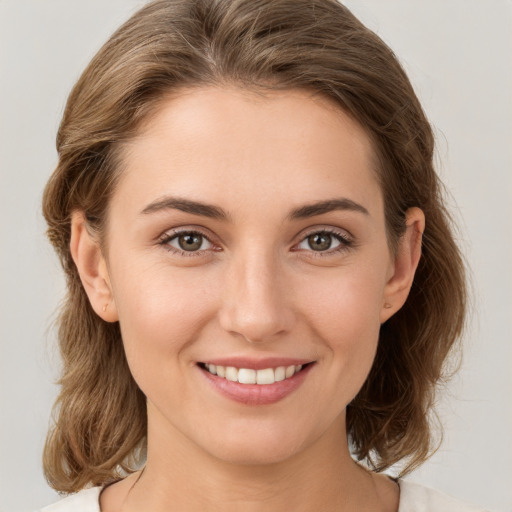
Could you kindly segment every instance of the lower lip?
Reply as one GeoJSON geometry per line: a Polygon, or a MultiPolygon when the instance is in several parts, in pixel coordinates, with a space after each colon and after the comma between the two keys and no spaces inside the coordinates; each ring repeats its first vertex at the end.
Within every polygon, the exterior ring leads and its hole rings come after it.
{"type": "Polygon", "coordinates": [[[292,393],[302,384],[314,364],[309,364],[304,368],[293,376],[282,381],[276,382],[273,384],[262,385],[254,384],[240,384],[212,374],[206,370],[198,366],[201,372],[215,388],[219,392],[231,400],[247,405],[266,405],[276,403],[292,393]]]}

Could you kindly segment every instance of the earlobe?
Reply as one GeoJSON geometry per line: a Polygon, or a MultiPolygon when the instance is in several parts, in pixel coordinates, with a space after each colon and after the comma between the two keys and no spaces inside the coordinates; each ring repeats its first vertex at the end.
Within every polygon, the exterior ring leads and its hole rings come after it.
{"type": "Polygon", "coordinates": [[[402,307],[406,300],[411,288],[421,255],[422,236],[425,228],[425,216],[421,209],[414,207],[406,211],[406,229],[399,242],[393,264],[392,274],[386,284],[384,292],[384,298],[381,310],[381,324],[386,321],[402,307]]]}
{"type": "Polygon", "coordinates": [[[107,265],[98,242],[88,229],[86,220],[83,212],[79,211],[75,211],[72,215],[71,224],[71,234],[70,247],[71,255],[76,266],[84,288],[87,294],[92,307],[96,313],[104,320],[108,322],[114,322],[118,320],[117,310],[115,306],[107,265]]]}

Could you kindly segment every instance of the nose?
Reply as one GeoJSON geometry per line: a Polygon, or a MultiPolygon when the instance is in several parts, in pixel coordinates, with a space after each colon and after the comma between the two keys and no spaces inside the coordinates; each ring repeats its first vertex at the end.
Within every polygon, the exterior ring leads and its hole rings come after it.
{"type": "Polygon", "coordinates": [[[279,265],[271,255],[256,254],[252,253],[238,258],[231,264],[224,282],[223,302],[219,314],[221,327],[232,334],[240,336],[250,342],[264,342],[273,340],[291,330],[295,320],[293,309],[291,303],[289,284],[279,265]]]}

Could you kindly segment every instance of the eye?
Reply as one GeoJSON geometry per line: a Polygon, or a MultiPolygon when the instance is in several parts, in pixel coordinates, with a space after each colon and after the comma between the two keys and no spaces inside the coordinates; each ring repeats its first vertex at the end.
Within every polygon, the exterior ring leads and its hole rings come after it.
{"type": "Polygon", "coordinates": [[[190,253],[212,249],[212,244],[203,234],[196,232],[182,232],[173,236],[172,236],[163,241],[165,244],[178,251],[190,253]]]}
{"type": "Polygon", "coordinates": [[[351,245],[351,241],[347,236],[337,232],[324,231],[318,231],[310,234],[299,243],[297,247],[300,250],[313,251],[317,253],[326,252],[335,252],[347,248],[351,245]]]}

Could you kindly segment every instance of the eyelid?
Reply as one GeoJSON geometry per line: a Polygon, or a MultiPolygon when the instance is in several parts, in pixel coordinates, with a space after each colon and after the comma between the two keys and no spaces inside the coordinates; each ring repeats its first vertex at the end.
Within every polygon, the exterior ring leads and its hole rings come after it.
{"type": "Polygon", "coordinates": [[[158,245],[164,246],[166,250],[172,253],[188,257],[193,256],[203,256],[207,253],[213,251],[218,251],[222,250],[218,243],[213,240],[214,237],[210,234],[205,229],[198,226],[191,225],[189,226],[181,226],[178,228],[172,228],[167,230],[160,235],[157,240],[158,245]],[[186,251],[170,245],[169,242],[177,237],[185,234],[196,234],[205,238],[212,246],[211,248],[194,251],[186,251]]]}
{"type": "MultiPolygon", "coordinates": [[[[313,226],[303,231],[298,235],[299,239],[292,247],[291,250],[297,252],[309,253],[312,257],[325,257],[354,248],[355,240],[351,233],[345,229],[332,226],[313,226]],[[299,249],[298,245],[305,241],[310,235],[325,233],[334,236],[340,243],[336,248],[323,251],[318,251],[303,249],[299,249]]],[[[169,229],[162,233],[157,240],[158,245],[165,246],[165,249],[175,254],[187,256],[203,256],[207,253],[212,252],[218,252],[223,250],[219,242],[215,241],[215,236],[210,234],[209,230],[197,225],[187,225],[169,229]],[[197,234],[205,238],[213,246],[209,248],[195,251],[185,251],[169,245],[169,241],[183,234],[197,234]]]]}
{"type": "Polygon", "coordinates": [[[315,257],[324,257],[339,253],[353,248],[355,244],[355,240],[352,234],[345,229],[329,226],[314,226],[301,233],[299,241],[293,246],[292,250],[298,252],[311,253],[309,254],[315,257]],[[303,249],[299,249],[298,246],[310,236],[323,233],[328,234],[335,237],[341,244],[333,249],[329,249],[325,251],[318,251],[303,249]]]}

